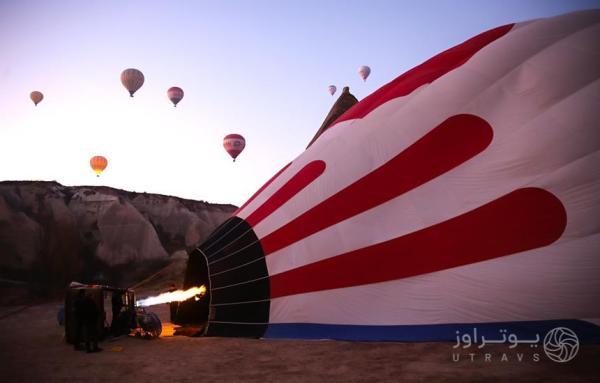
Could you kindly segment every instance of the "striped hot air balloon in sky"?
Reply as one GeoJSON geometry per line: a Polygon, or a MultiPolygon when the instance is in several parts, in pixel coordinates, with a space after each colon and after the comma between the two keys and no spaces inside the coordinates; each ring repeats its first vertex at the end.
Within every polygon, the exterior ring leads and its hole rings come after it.
{"type": "Polygon", "coordinates": [[[233,159],[234,163],[235,160],[244,149],[246,144],[244,137],[238,134],[230,134],[225,136],[223,140],[223,147],[233,159]]]}
{"type": "Polygon", "coordinates": [[[99,177],[101,173],[105,170],[108,164],[108,162],[106,158],[102,156],[93,156],[90,160],[90,165],[93,171],[96,173],[97,177],[99,177]]]}
{"type": "Polygon", "coordinates": [[[121,74],[120,78],[123,85],[128,91],[131,97],[133,97],[134,93],[141,88],[144,83],[145,78],[142,72],[136,69],[130,68],[124,70],[121,74]]]}
{"type": "MultiPolygon", "coordinates": [[[[600,338],[600,132],[598,122],[600,11],[588,11],[494,28],[437,55],[388,83],[341,115],[309,148],[276,174],[190,255],[184,287],[205,283],[209,288],[208,335],[248,336],[274,338],[325,338],[359,340],[455,340],[457,331],[471,331],[475,325],[483,336],[498,339],[498,329],[507,329],[525,340],[561,324],[577,332],[580,340],[600,338]]],[[[186,302],[185,307],[193,315],[195,302],[186,302]]]]}
{"type": "Polygon", "coordinates": [[[182,89],[178,87],[172,87],[168,89],[167,93],[168,97],[175,107],[176,107],[179,102],[183,99],[184,95],[184,93],[182,89]]]}

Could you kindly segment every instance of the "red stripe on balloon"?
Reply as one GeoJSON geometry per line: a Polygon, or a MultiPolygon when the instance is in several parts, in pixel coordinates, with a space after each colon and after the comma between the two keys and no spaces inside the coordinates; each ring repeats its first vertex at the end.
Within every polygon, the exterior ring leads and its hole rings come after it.
{"type": "Polygon", "coordinates": [[[249,204],[265,189],[282,173],[291,165],[291,162],[286,165],[273,176],[257,191],[239,208],[235,211],[233,215],[235,216],[236,215],[249,204]]]}
{"type": "Polygon", "coordinates": [[[367,97],[340,116],[332,125],[332,126],[339,122],[353,119],[362,118],[381,105],[392,99],[408,95],[421,86],[432,82],[449,72],[461,66],[480,50],[489,44],[508,33],[514,24],[509,24],[485,32],[433,57],[427,61],[403,74],[367,97]]]}
{"type": "Polygon", "coordinates": [[[261,244],[266,255],[274,252],[321,230],[381,204],[421,185],[462,164],[484,150],[491,142],[493,135],[492,127],[483,119],[474,115],[462,114],[450,117],[395,157],[380,167],[304,213],[280,228],[261,239],[261,244]]]}
{"type": "Polygon", "coordinates": [[[444,222],[398,238],[337,256],[275,275],[270,278],[271,297],[276,298],[296,294],[354,286],[400,279],[438,271],[504,256],[549,245],[561,236],[566,226],[567,217],[565,209],[560,200],[548,191],[537,188],[526,188],[517,190],[474,210],[444,222]]]}
{"type": "Polygon", "coordinates": [[[326,167],[325,161],[320,160],[309,162],[306,166],[305,166],[287,182],[256,210],[245,219],[250,225],[254,226],[260,222],[269,215],[289,200],[299,192],[311,183],[323,173],[326,167]]]}

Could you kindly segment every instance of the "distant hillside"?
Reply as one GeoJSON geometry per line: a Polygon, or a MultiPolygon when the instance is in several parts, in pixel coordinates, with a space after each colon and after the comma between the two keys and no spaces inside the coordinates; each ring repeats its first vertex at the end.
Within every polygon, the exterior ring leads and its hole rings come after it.
{"type": "Polygon", "coordinates": [[[169,264],[172,255],[176,253],[180,259],[182,251],[189,250],[204,240],[215,228],[235,211],[235,206],[209,203],[162,195],[130,192],[107,187],[87,186],[67,187],[55,182],[23,181],[0,181],[0,285],[27,285],[38,293],[51,293],[61,291],[71,280],[105,283],[121,286],[128,286],[147,277],[169,264]]]}

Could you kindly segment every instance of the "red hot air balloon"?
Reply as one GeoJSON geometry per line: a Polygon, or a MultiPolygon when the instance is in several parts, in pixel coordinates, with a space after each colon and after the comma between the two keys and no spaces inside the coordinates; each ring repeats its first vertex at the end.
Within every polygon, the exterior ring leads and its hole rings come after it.
{"type": "Polygon", "coordinates": [[[168,89],[167,93],[168,97],[175,107],[176,107],[179,102],[181,101],[184,96],[184,93],[182,89],[178,87],[172,87],[168,89]]]}
{"type": "Polygon", "coordinates": [[[142,72],[136,69],[130,68],[124,70],[121,74],[121,81],[123,85],[129,92],[132,98],[134,94],[138,89],[140,89],[144,82],[144,76],[142,72]]]}
{"type": "Polygon", "coordinates": [[[95,156],[90,159],[90,165],[98,177],[99,177],[101,173],[105,170],[108,164],[108,162],[106,158],[102,156],[95,156]]]}
{"type": "Polygon", "coordinates": [[[223,146],[225,149],[233,159],[234,163],[237,157],[244,149],[246,144],[244,137],[238,134],[230,134],[225,136],[223,142],[223,146]]]}
{"type": "Polygon", "coordinates": [[[42,101],[44,97],[42,93],[38,91],[34,91],[30,93],[30,98],[34,103],[36,107],[38,103],[42,101]]]}

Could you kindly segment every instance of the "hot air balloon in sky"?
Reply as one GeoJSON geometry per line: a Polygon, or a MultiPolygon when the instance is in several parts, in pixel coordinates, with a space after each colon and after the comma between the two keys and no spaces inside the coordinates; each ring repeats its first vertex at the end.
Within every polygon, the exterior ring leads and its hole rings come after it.
{"type": "Polygon", "coordinates": [[[30,93],[30,99],[34,102],[35,106],[42,101],[44,97],[42,93],[38,91],[34,91],[30,93]]]}
{"type": "Polygon", "coordinates": [[[244,150],[246,143],[244,137],[238,134],[230,134],[225,136],[223,140],[223,146],[225,149],[233,159],[234,163],[238,155],[244,150]]]}
{"type": "Polygon", "coordinates": [[[176,107],[179,102],[181,101],[184,96],[184,93],[182,89],[178,87],[172,87],[168,89],[167,93],[168,97],[175,107],[176,107]]]}
{"type": "Polygon", "coordinates": [[[134,94],[144,83],[144,76],[142,72],[136,69],[130,68],[124,70],[121,74],[121,81],[123,85],[129,92],[132,98],[134,94]]]}
{"type": "Polygon", "coordinates": [[[195,302],[186,302],[179,309],[208,321],[207,335],[363,340],[456,341],[457,334],[476,332],[488,339],[497,339],[502,328],[522,340],[539,339],[559,325],[576,330],[580,340],[600,338],[600,141],[598,97],[600,93],[600,11],[594,10],[503,26],[484,32],[404,73],[347,110],[316,138],[309,148],[280,170],[190,255],[183,288],[207,284],[211,310],[195,310],[195,302]]]}
{"type": "Polygon", "coordinates": [[[96,173],[97,177],[99,177],[101,173],[105,170],[108,164],[108,162],[106,158],[102,156],[95,156],[90,159],[90,165],[94,172],[96,173]]]}
{"type": "Polygon", "coordinates": [[[362,80],[365,81],[369,76],[371,72],[371,70],[369,66],[360,66],[358,70],[358,73],[362,80]]]}
{"type": "Polygon", "coordinates": [[[337,89],[335,85],[331,85],[328,87],[328,91],[332,97],[334,95],[337,89]]]}

